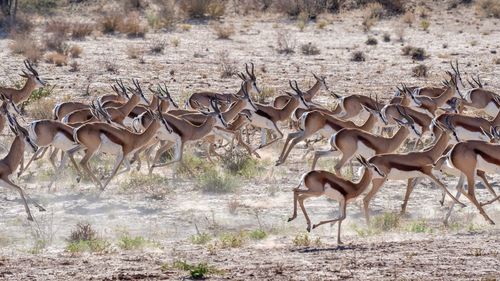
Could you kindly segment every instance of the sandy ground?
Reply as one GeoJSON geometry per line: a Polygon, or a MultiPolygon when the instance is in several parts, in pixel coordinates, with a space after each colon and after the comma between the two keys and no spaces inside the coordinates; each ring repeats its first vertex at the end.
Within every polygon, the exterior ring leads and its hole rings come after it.
{"type": "MultiPolygon", "coordinates": [[[[15,180],[48,209],[44,214],[33,210],[37,222],[27,223],[21,202],[15,193],[0,189],[0,280],[98,280],[177,279],[188,278],[188,272],[162,265],[183,259],[191,263],[203,262],[219,270],[209,276],[213,279],[248,280],[335,280],[339,279],[408,280],[494,280],[500,278],[500,232],[498,227],[487,225],[474,207],[455,208],[450,227],[444,227],[441,222],[449,203],[439,206],[440,191],[425,183],[416,188],[399,229],[365,235],[368,229],[360,211],[359,203],[351,204],[343,229],[344,247],[336,246],[336,227],[325,226],[314,230],[310,237],[312,241],[320,240],[319,245],[297,246],[292,241],[305,231],[305,221],[301,215],[294,222],[285,222],[292,212],[292,195],[290,191],[310,165],[303,159],[305,149],[300,144],[292,153],[286,165],[273,167],[283,142],[261,152],[263,169],[252,179],[241,179],[237,192],[220,195],[202,193],[196,188],[194,179],[188,176],[174,178],[171,168],[158,169],[155,174],[163,179],[161,185],[151,188],[143,186],[128,187],[131,178],[142,178],[146,171],[116,178],[106,191],[98,197],[93,186],[88,183],[77,184],[71,173],[66,173],[50,193],[45,188],[52,172],[47,160],[38,161],[25,176],[15,180]],[[78,221],[89,221],[101,236],[112,243],[108,253],[90,254],[70,254],[65,249],[70,231],[78,221]],[[206,245],[194,245],[189,238],[199,231],[216,237],[222,234],[263,228],[270,236],[258,241],[247,239],[241,247],[223,248],[214,239],[206,245]],[[126,232],[155,242],[139,251],[124,251],[117,246],[119,237],[126,232]],[[424,233],[415,233],[406,227],[417,221],[425,221],[427,229],[424,233]],[[35,248],[39,240],[49,241],[42,249],[35,248]]],[[[57,98],[86,99],[82,94],[87,84],[91,82],[91,92],[104,92],[113,78],[138,78],[146,87],[152,83],[165,82],[177,100],[197,90],[206,89],[235,92],[240,82],[234,78],[220,79],[220,59],[222,50],[242,70],[243,62],[255,62],[259,86],[280,92],[287,90],[287,79],[297,79],[303,89],[312,84],[311,71],[325,75],[331,89],[339,94],[377,94],[386,99],[397,82],[422,85],[438,84],[449,61],[459,59],[464,75],[479,74],[489,88],[499,90],[500,68],[493,63],[500,40],[499,20],[477,18],[472,9],[463,8],[447,11],[436,5],[428,20],[431,24],[428,33],[415,26],[404,30],[404,41],[383,42],[382,35],[385,31],[395,38],[395,30],[404,25],[397,19],[382,20],[368,33],[380,42],[375,46],[364,45],[368,35],[361,31],[359,11],[326,17],[332,22],[322,31],[311,23],[301,33],[294,22],[268,15],[225,19],[235,26],[236,33],[231,40],[217,40],[208,24],[193,24],[189,32],[148,33],[145,39],[130,39],[118,36],[96,36],[76,43],[85,49],[81,58],[75,59],[80,65],[80,72],[69,72],[69,66],[61,67],[40,63],[39,72],[57,88],[57,98]],[[411,70],[417,63],[401,55],[401,46],[408,45],[425,48],[430,57],[422,62],[431,68],[428,78],[411,78],[411,70]],[[275,48],[278,30],[288,30],[297,43],[296,54],[277,55],[275,48]],[[127,46],[137,46],[145,50],[144,63],[126,57],[127,46]],[[315,43],[322,52],[316,56],[305,56],[300,53],[300,44],[315,43]],[[147,52],[152,43],[164,39],[168,45],[164,54],[154,55],[147,52]],[[356,63],[349,60],[353,50],[364,50],[367,62],[356,63]],[[118,74],[106,71],[106,63],[116,64],[118,74]],[[173,38],[180,40],[179,47],[173,47],[173,38]]],[[[405,188],[404,182],[388,182],[371,203],[371,216],[399,211],[405,188]]],[[[4,83],[16,82],[22,59],[3,50],[0,54],[0,76],[4,83]]],[[[317,199],[305,203],[314,222],[336,216],[338,205],[325,199],[317,199]]],[[[495,222],[500,222],[500,204],[496,203],[485,208],[495,222]]],[[[491,196],[484,188],[477,188],[478,198],[484,202],[491,196]]],[[[332,101],[328,94],[322,92],[316,100],[324,103],[332,101]]],[[[491,181],[498,193],[500,176],[490,175],[491,181]]],[[[332,160],[325,160],[318,166],[331,170],[332,160]]],[[[448,178],[445,183],[451,188],[456,184],[457,178],[448,178]]],[[[1,39],[0,46],[6,51],[9,40],[1,39]]]]}

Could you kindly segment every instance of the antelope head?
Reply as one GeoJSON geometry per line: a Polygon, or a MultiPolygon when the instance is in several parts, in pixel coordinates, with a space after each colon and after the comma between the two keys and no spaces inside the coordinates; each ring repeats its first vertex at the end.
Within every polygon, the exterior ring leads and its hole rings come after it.
{"type": "MultiPolygon", "coordinates": [[[[159,100],[166,101],[175,108],[179,108],[178,104],[174,101],[170,94],[166,85],[167,84],[163,84],[163,88],[162,85],[158,84],[156,90],[150,87],[149,89],[159,100]]],[[[166,111],[164,109],[160,111],[162,112],[166,111]]],[[[161,107],[161,106],[159,103],[158,105],[161,107]]]]}
{"type": "Polygon", "coordinates": [[[221,113],[218,103],[218,99],[216,98],[210,98],[210,104],[214,111],[212,112],[200,111],[202,114],[216,118],[216,126],[225,127],[229,126],[227,124],[227,123],[221,113]]]}
{"type": "Polygon", "coordinates": [[[369,107],[362,104],[362,107],[371,114],[379,119],[385,126],[389,125],[389,122],[383,113],[385,106],[381,109],[380,107],[380,103],[378,101],[378,95],[376,95],[376,97],[375,102],[372,98],[372,96],[370,93],[370,99],[372,102],[372,108],[369,107]]]}
{"type": "Polygon", "coordinates": [[[422,102],[416,98],[414,92],[407,87],[406,84],[402,84],[403,90],[404,90],[403,93],[406,94],[417,107],[422,105],[422,102]]]}
{"type": "Polygon", "coordinates": [[[32,152],[36,152],[38,149],[38,147],[30,137],[28,131],[19,124],[14,116],[7,112],[7,116],[10,128],[15,135],[21,138],[24,142],[26,144],[31,148],[32,152]]]}
{"type": "Polygon", "coordinates": [[[1,107],[0,108],[0,113],[4,114],[11,113],[15,113],[21,116],[21,112],[17,106],[13,101],[12,103],[12,97],[11,95],[8,99],[3,93],[0,93],[0,100],[3,102],[1,107]],[[13,112],[10,111],[13,110],[13,112]]]}
{"type": "Polygon", "coordinates": [[[313,77],[320,83],[321,89],[322,87],[325,91],[330,92],[330,91],[326,83],[326,76],[318,76],[314,73],[312,73],[313,77]]]}
{"type": "Polygon", "coordinates": [[[304,92],[299,89],[298,84],[296,80],[293,81],[289,80],[289,84],[296,94],[295,94],[288,92],[284,92],[292,98],[296,99],[299,101],[299,105],[298,108],[302,108],[306,109],[309,108],[309,104],[305,101],[304,96],[304,92]]]}
{"type": "Polygon", "coordinates": [[[245,68],[247,75],[243,73],[238,74],[239,77],[245,82],[247,91],[255,95],[260,95],[261,92],[257,85],[256,81],[256,77],[254,71],[254,64],[250,63],[251,68],[249,68],[249,64],[245,63],[245,68]]]}
{"type": "Polygon", "coordinates": [[[464,92],[466,91],[465,86],[462,79],[458,63],[458,60],[455,61],[455,65],[454,67],[453,62],[450,62],[451,67],[454,72],[456,79],[455,84],[456,82],[457,88],[459,93],[463,91],[464,92]]]}
{"type": "Polygon", "coordinates": [[[128,100],[129,98],[127,91],[127,87],[124,85],[122,80],[120,79],[116,79],[115,81],[116,85],[111,85],[111,87],[116,94],[120,97],[119,100],[124,101],[128,100]]]}
{"type": "Polygon", "coordinates": [[[44,80],[40,78],[38,73],[33,67],[29,60],[24,60],[24,64],[28,71],[22,70],[23,74],[20,74],[20,77],[21,76],[28,79],[33,81],[36,83],[37,87],[42,87],[46,85],[47,84],[44,80]]]}
{"type": "Polygon", "coordinates": [[[245,83],[246,82],[242,82],[241,87],[242,93],[243,91],[243,96],[238,98],[246,101],[246,104],[244,108],[252,111],[257,111],[258,109],[254,103],[250,95],[247,90],[245,83]]]}
{"type": "Polygon", "coordinates": [[[362,156],[361,155],[357,155],[356,158],[359,163],[369,171],[374,178],[385,178],[386,176],[386,174],[382,171],[375,165],[371,163],[362,156]]]}
{"type": "Polygon", "coordinates": [[[418,137],[421,137],[422,133],[422,132],[417,129],[415,125],[415,123],[412,117],[411,117],[406,113],[406,109],[403,107],[398,105],[396,108],[399,114],[402,118],[402,119],[397,118],[393,117],[393,118],[400,126],[404,126],[409,127],[414,134],[418,137]]]}
{"type": "Polygon", "coordinates": [[[133,83],[135,88],[128,87],[128,90],[132,92],[132,94],[139,96],[141,103],[145,105],[149,105],[150,102],[145,97],[139,82],[137,79],[132,79],[133,83]]]}

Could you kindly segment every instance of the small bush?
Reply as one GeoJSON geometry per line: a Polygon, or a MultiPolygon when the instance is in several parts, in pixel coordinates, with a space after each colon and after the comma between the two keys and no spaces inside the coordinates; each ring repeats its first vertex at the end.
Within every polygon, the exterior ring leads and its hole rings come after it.
{"type": "Polygon", "coordinates": [[[191,30],[192,29],[192,25],[188,24],[182,24],[180,25],[179,26],[179,27],[182,31],[187,32],[191,30]]]}
{"type": "Polygon", "coordinates": [[[171,43],[174,47],[178,47],[179,46],[181,41],[180,40],[179,38],[175,37],[171,39],[171,43]]]}
{"type": "Polygon", "coordinates": [[[383,36],[383,41],[386,42],[390,42],[391,40],[390,34],[388,33],[384,33],[383,36]]]}
{"type": "Polygon", "coordinates": [[[279,30],[277,34],[277,47],[276,49],[279,54],[289,54],[294,53],[295,46],[296,42],[294,38],[292,36],[289,31],[285,30],[279,30]]]}
{"type": "Polygon", "coordinates": [[[375,216],[371,222],[370,223],[370,227],[375,230],[378,231],[384,232],[393,230],[398,228],[400,224],[400,218],[398,214],[390,213],[384,213],[383,215],[375,216]]]}
{"type": "Polygon", "coordinates": [[[376,45],[378,44],[378,40],[377,39],[373,37],[369,37],[365,43],[368,45],[376,45]]]}
{"type": "Polygon", "coordinates": [[[428,30],[430,26],[430,22],[426,20],[422,20],[420,23],[420,27],[425,31],[429,31],[428,30]]]}
{"type": "Polygon", "coordinates": [[[423,64],[420,64],[412,68],[412,75],[415,77],[427,77],[428,68],[427,66],[423,64]]]}
{"type": "Polygon", "coordinates": [[[423,48],[413,47],[408,45],[404,47],[403,46],[402,51],[403,55],[408,55],[412,57],[412,59],[417,60],[424,60],[426,57],[426,53],[424,49],[423,48]]]}
{"type": "Polygon", "coordinates": [[[352,53],[351,57],[351,61],[357,62],[361,62],[366,61],[366,58],[364,52],[360,51],[356,51],[352,53]]]}
{"type": "Polygon", "coordinates": [[[68,71],[73,72],[78,72],[80,69],[79,65],[77,61],[72,61],[74,62],[70,63],[70,70],[68,71]]]}
{"type": "Polygon", "coordinates": [[[245,233],[241,231],[237,233],[227,233],[223,234],[220,238],[221,246],[223,248],[238,248],[242,247],[246,240],[245,233]]]}
{"type": "Polygon", "coordinates": [[[107,60],[104,62],[105,70],[112,73],[118,73],[118,65],[111,61],[107,60]]]}
{"type": "Polygon", "coordinates": [[[299,247],[308,247],[314,244],[315,246],[319,246],[322,244],[320,238],[316,238],[313,242],[307,233],[302,233],[304,234],[299,234],[294,237],[292,241],[293,245],[299,247]]]}
{"type": "Polygon", "coordinates": [[[123,16],[121,13],[117,12],[111,12],[106,14],[100,19],[100,23],[102,31],[102,32],[106,34],[113,33],[117,32],[123,24],[123,16]]]}
{"type": "Polygon", "coordinates": [[[177,19],[175,5],[175,0],[160,0],[160,4],[159,5],[160,9],[158,12],[158,22],[157,27],[160,27],[169,29],[173,29],[175,25],[176,19],[177,19]]]}
{"type": "Polygon", "coordinates": [[[210,234],[206,233],[203,232],[196,235],[191,236],[190,239],[193,244],[202,245],[206,244],[212,240],[212,236],[210,234]]]}
{"type": "Polygon", "coordinates": [[[309,43],[301,45],[301,50],[302,54],[307,55],[316,55],[320,54],[320,51],[318,47],[314,44],[310,42],[309,43]]]}
{"type": "Polygon", "coordinates": [[[500,2],[497,0],[478,0],[476,3],[476,8],[479,12],[485,16],[489,17],[500,18],[500,2]]]}
{"type": "Polygon", "coordinates": [[[206,275],[211,274],[217,275],[222,273],[222,271],[215,268],[216,267],[209,266],[205,263],[199,263],[195,265],[190,264],[184,261],[173,261],[172,265],[166,264],[161,265],[161,271],[169,271],[175,269],[185,271],[189,271],[190,277],[196,280],[201,279],[205,279],[206,275]]]}
{"type": "Polygon", "coordinates": [[[148,243],[148,241],[141,236],[132,237],[127,234],[123,234],[120,238],[118,242],[118,246],[123,250],[139,250],[145,247],[148,243]]]}
{"type": "Polygon", "coordinates": [[[80,23],[73,23],[71,26],[71,37],[74,39],[83,39],[87,36],[91,35],[94,29],[95,28],[93,24],[88,23],[84,23],[78,22],[80,23]]]}
{"type": "Polygon", "coordinates": [[[67,65],[68,59],[68,57],[64,54],[62,54],[58,52],[50,52],[45,56],[45,60],[47,63],[51,63],[56,65],[57,66],[62,66],[67,65]]]}
{"type": "Polygon", "coordinates": [[[217,19],[224,15],[226,7],[226,1],[222,0],[183,0],[179,4],[180,9],[190,18],[202,18],[207,17],[217,19]]]}
{"type": "Polygon", "coordinates": [[[71,24],[67,21],[57,19],[59,20],[51,20],[46,23],[45,27],[45,31],[49,33],[67,34],[71,32],[72,28],[71,24]]]}
{"type": "Polygon", "coordinates": [[[417,233],[427,233],[432,232],[432,230],[429,226],[425,220],[417,220],[419,221],[414,221],[410,223],[406,226],[407,231],[417,233]]]}
{"type": "Polygon", "coordinates": [[[68,50],[68,51],[72,58],[76,58],[80,57],[80,56],[83,51],[83,50],[80,46],[76,45],[72,45],[68,50]]]}
{"type": "Polygon", "coordinates": [[[71,232],[69,238],[66,240],[69,242],[84,241],[88,241],[93,240],[97,238],[97,232],[95,231],[90,223],[80,222],[76,224],[76,226],[71,232]]]}
{"type": "Polygon", "coordinates": [[[262,85],[260,95],[254,94],[256,95],[252,95],[253,100],[258,102],[261,103],[265,103],[269,102],[270,99],[275,96],[275,90],[273,87],[263,86],[262,85]]]}
{"type": "Polygon", "coordinates": [[[92,240],[88,240],[90,241],[83,240],[72,242],[69,243],[66,247],[66,251],[70,252],[71,253],[80,253],[84,252],[101,253],[108,252],[110,251],[111,243],[105,240],[101,239],[96,239],[92,240]]]}
{"type": "Polygon", "coordinates": [[[369,17],[369,18],[373,18],[380,19],[384,17],[385,13],[384,5],[383,7],[380,3],[374,2],[367,4],[365,10],[365,15],[369,17]]]}
{"type": "Polygon", "coordinates": [[[235,33],[233,25],[225,25],[217,23],[213,25],[212,28],[218,39],[229,39],[235,33]]]}
{"type": "Polygon", "coordinates": [[[500,58],[494,58],[493,63],[497,65],[500,65],[500,58]]]}
{"type": "Polygon", "coordinates": [[[161,41],[162,40],[158,41],[154,41],[150,47],[150,52],[154,54],[162,54],[167,45],[167,42],[165,41],[161,41]]]}
{"type": "Polygon", "coordinates": [[[141,21],[138,13],[133,12],[128,15],[118,27],[120,32],[126,34],[130,37],[139,37],[144,38],[147,32],[147,27],[141,23],[141,21]]]}
{"type": "Polygon", "coordinates": [[[317,23],[318,30],[319,29],[324,29],[328,24],[329,23],[325,20],[319,20],[317,23]]]}
{"type": "Polygon", "coordinates": [[[256,240],[260,240],[264,239],[268,236],[267,232],[261,229],[258,229],[248,232],[248,235],[251,239],[256,240]]]}
{"type": "Polygon", "coordinates": [[[238,188],[238,184],[236,180],[232,175],[225,173],[219,171],[213,168],[207,170],[197,178],[197,184],[200,189],[205,192],[214,193],[227,193],[234,192],[238,188]]]}
{"type": "Polygon", "coordinates": [[[260,168],[258,165],[258,161],[254,159],[245,152],[240,150],[235,150],[231,153],[229,153],[223,157],[223,161],[224,167],[228,172],[234,175],[238,175],[247,178],[253,178],[259,172],[260,168]]]}

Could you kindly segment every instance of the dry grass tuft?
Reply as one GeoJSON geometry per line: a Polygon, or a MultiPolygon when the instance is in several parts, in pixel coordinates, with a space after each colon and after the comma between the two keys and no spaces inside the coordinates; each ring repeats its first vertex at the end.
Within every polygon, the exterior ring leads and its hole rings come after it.
{"type": "Polygon", "coordinates": [[[416,47],[413,47],[409,45],[403,47],[402,50],[403,55],[411,56],[413,60],[421,60],[419,61],[426,59],[427,57],[425,49],[416,47]]]}
{"type": "Polygon", "coordinates": [[[229,52],[226,50],[224,50],[218,53],[219,69],[221,78],[228,78],[233,76],[237,74],[237,68],[236,63],[234,60],[230,59],[229,52]]]}
{"type": "Polygon", "coordinates": [[[46,97],[37,101],[26,106],[26,112],[27,110],[29,116],[32,118],[39,120],[44,119],[52,119],[53,115],[52,111],[56,103],[54,99],[50,97],[46,97]]]}
{"type": "Polygon", "coordinates": [[[55,20],[51,20],[46,23],[45,27],[45,31],[51,33],[57,33],[66,34],[70,33],[72,28],[70,23],[64,20],[56,19],[55,20]]]}
{"type": "Polygon", "coordinates": [[[232,24],[223,24],[217,23],[213,25],[212,28],[218,39],[230,39],[231,36],[234,35],[235,32],[234,27],[232,24]]]}
{"type": "Polygon", "coordinates": [[[72,58],[76,58],[80,57],[80,56],[83,51],[83,50],[80,46],[76,45],[72,45],[68,50],[68,51],[72,58]]]}
{"type": "Polygon", "coordinates": [[[476,10],[485,16],[489,17],[500,18],[500,1],[496,0],[478,0],[476,3],[476,10]]]}
{"type": "Polygon", "coordinates": [[[150,52],[154,54],[162,54],[164,51],[167,45],[167,42],[163,40],[164,41],[157,41],[153,42],[151,46],[150,47],[150,52]]]}
{"type": "Polygon", "coordinates": [[[108,34],[117,32],[123,24],[123,16],[121,13],[117,12],[110,12],[106,14],[100,19],[100,21],[101,29],[103,33],[108,34]]]}
{"type": "Polygon", "coordinates": [[[369,37],[365,43],[368,45],[376,45],[378,44],[378,40],[377,39],[373,37],[369,37]]]}
{"type": "Polygon", "coordinates": [[[67,65],[68,59],[67,55],[57,52],[50,52],[45,56],[45,60],[47,63],[51,63],[56,65],[57,66],[62,66],[67,65]]]}
{"type": "Polygon", "coordinates": [[[407,11],[402,17],[402,21],[407,24],[409,25],[407,26],[412,26],[412,25],[415,21],[415,16],[413,12],[409,11],[407,11]]]}
{"type": "Polygon", "coordinates": [[[66,33],[54,32],[45,37],[44,41],[45,47],[46,49],[54,51],[61,53],[65,52],[67,48],[67,42],[66,44],[67,37],[66,33]]]}
{"type": "Polygon", "coordinates": [[[310,42],[309,43],[301,45],[301,50],[302,54],[307,55],[319,55],[320,53],[320,51],[318,47],[314,44],[310,42]]]}
{"type": "Polygon", "coordinates": [[[423,64],[420,64],[412,68],[412,75],[415,77],[427,77],[428,72],[428,68],[427,66],[423,64]]]}
{"type": "Polygon", "coordinates": [[[80,71],[80,69],[79,65],[77,61],[72,61],[74,62],[70,63],[70,70],[68,71],[72,72],[76,72],[80,71]]]}

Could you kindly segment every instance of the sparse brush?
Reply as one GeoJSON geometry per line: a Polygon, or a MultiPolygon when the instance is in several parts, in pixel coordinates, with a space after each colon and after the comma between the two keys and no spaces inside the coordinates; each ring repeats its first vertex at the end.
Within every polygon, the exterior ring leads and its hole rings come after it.
{"type": "Polygon", "coordinates": [[[179,38],[175,37],[171,39],[171,43],[174,47],[178,47],[179,46],[181,41],[180,40],[179,38]]]}
{"type": "Polygon", "coordinates": [[[307,233],[302,233],[304,234],[298,234],[293,238],[292,242],[295,246],[302,247],[308,247],[312,245],[319,246],[321,246],[322,243],[319,237],[314,240],[315,241],[311,240],[311,239],[307,233]]]}
{"type": "Polygon", "coordinates": [[[131,236],[127,233],[125,233],[119,238],[118,245],[122,250],[139,250],[145,247],[148,243],[146,239],[141,236],[137,236],[133,237],[131,236]]]}
{"type": "Polygon", "coordinates": [[[26,34],[20,34],[12,36],[13,40],[8,46],[12,53],[17,54],[22,54],[28,59],[33,62],[37,62],[42,58],[43,54],[43,48],[36,42],[34,38],[26,34]]]}
{"type": "Polygon", "coordinates": [[[239,184],[237,180],[231,175],[227,173],[221,172],[214,168],[208,169],[202,174],[197,177],[197,185],[203,192],[214,193],[230,193],[235,191],[239,188],[239,184]]]}
{"type": "Polygon", "coordinates": [[[180,1],[179,6],[182,11],[190,18],[201,18],[208,17],[212,18],[217,19],[224,15],[226,7],[226,1],[222,0],[183,0],[185,1],[180,1]]]}
{"type": "Polygon", "coordinates": [[[318,30],[319,29],[324,29],[328,24],[329,23],[325,20],[319,20],[317,23],[318,30]]]}
{"type": "Polygon", "coordinates": [[[376,45],[378,44],[378,40],[374,37],[369,37],[365,43],[368,45],[376,45]]]}
{"type": "Polygon", "coordinates": [[[429,226],[426,220],[419,220],[417,221],[413,221],[407,224],[406,227],[407,231],[415,233],[428,233],[432,232],[432,230],[429,226]]]}
{"type": "Polygon", "coordinates": [[[106,71],[113,73],[118,73],[118,68],[117,64],[111,61],[108,60],[104,62],[104,64],[106,71]]]}
{"type": "Polygon", "coordinates": [[[392,213],[385,213],[382,215],[376,216],[372,219],[370,223],[370,227],[377,231],[385,232],[393,230],[399,227],[400,223],[400,218],[398,214],[392,213]]]}
{"type": "Polygon", "coordinates": [[[228,78],[233,76],[237,74],[237,66],[235,61],[231,59],[228,51],[226,50],[222,50],[217,54],[219,63],[220,78],[228,78]]]}
{"type": "Polygon", "coordinates": [[[45,32],[51,33],[55,33],[66,34],[70,33],[72,29],[71,23],[65,20],[57,19],[53,20],[51,20],[46,23],[45,28],[45,32]]]}
{"type": "Polygon", "coordinates": [[[231,24],[223,24],[217,23],[213,25],[212,28],[218,39],[229,39],[235,33],[234,28],[235,27],[231,24]]]}
{"type": "Polygon", "coordinates": [[[309,43],[301,45],[301,50],[302,54],[307,55],[319,55],[320,53],[320,51],[318,47],[314,44],[310,42],[309,43]]]}
{"type": "Polygon", "coordinates": [[[357,62],[361,62],[366,61],[366,58],[364,52],[360,51],[356,51],[352,53],[351,57],[351,61],[357,62]]]}
{"type": "Polygon", "coordinates": [[[190,239],[193,244],[202,245],[206,244],[212,240],[212,236],[208,233],[203,232],[196,235],[191,236],[190,239]]]}
{"type": "Polygon", "coordinates": [[[185,261],[176,260],[171,264],[164,264],[160,267],[162,271],[170,271],[173,269],[181,270],[185,271],[189,271],[190,277],[195,280],[201,279],[205,279],[207,274],[218,275],[222,274],[222,271],[212,266],[207,265],[207,263],[199,263],[195,265],[190,264],[185,261]]]}
{"type": "Polygon", "coordinates": [[[78,72],[80,69],[79,65],[77,61],[74,61],[70,63],[70,70],[68,71],[73,72],[78,72]]]}
{"type": "Polygon", "coordinates": [[[54,65],[58,66],[62,66],[67,65],[68,61],[68,59],[67,55],[57,52],[51,52],[47,54],[46,53],[45,60],[48,63],[56,64],[54,65]]]}
{"type": "Polygon", "coordinates": [[[150,47],[150,52],[154,54],[162,54],[167,45],[166,41],[162,40],[158,41],[154,41],[150,47]]]}
{"type": "Polygon", "coordinates": [[[500,18],[500,2],[497,0],[479,0],[477,1],[476,2],[476,10],[480,13],[487,17],[489,17],[500,18]]]}
{"type": "Polygon", "coordinates": [[[423,64],[420,64],[412,68],[412,75],[415,77],[427,77],[428,68],[427,66],[423,64]]]}
{"type": "Polygon", "coordinates": [[[384,17],[385,13],[384,5],[383,7],[382,4],[376,2],[372,2],[367,4],[364,13],[365,13],[365,17],[370,18],[376,19],[380,19],[384,17]]]}
{"type": "Polygon", "coordinates": [[[76,45],[72,45],[68,50],[68,51],[72,58],[76,58],[80,57],[80,56],[83,51],[83,50],[80,46],[76,45]]]}
{"type": "Polygon", "coordinates": [[[253,100],[254,100],[260,103],[267,103],[271,98],[275,96],[275,89],[271,87],[265,86],[263,86],[259,89],[261,89],[261,93],[259,94],[252,95],[253,100]]]}
{"type": "Polygon", "coordinates": [[[97,238],[97,233],[89,222],[79,222],[71,232],[70,235],[67,240],[69,242],[84,241],[88,241],[93,240],[97,238]]]}
{"type": "Polygon", "coordinates": [[[223,164],[225,169],[232,174],[242,176],[246,178],[253,178],[258,172],[262,170],[262,167],[259,167],[258,161],[254,159],[245,151],[235,149],[231,153],[227,153],[223,158],[223,164]]]}
{"type": "Polygon", "coordinates": [[[279,30],[277,33],[277,45],[276,49],[279,54],[290,54],[295,52],[294,48],[295,50],[296,41],[290,33],[289,31],[285,30],[279,30]]]}
{"type": "Polygon", "coordinates": [[[87,36],[91,35],[91,34],[95,28],[94,24],[78,22],[79,23],[73,23],[71,26],[71,37],[74,39],[83,39],[87,36]]]}
{"type": "Polygon", "coordinates": [[[106,34],[117,32],[123,24],[123,15],[119,12],[115,11],[117,12],[109,12],[103,16],[100,20],[100,24],[101,26],[102,32],[106,34]]]}
{"type": "Polygon", "coordinates": [[[257,230],[253,230],[249,232],[248,231],[248,235],[251,239],[256,240],[260,240],[264,239],[268,236],[267,232],[261,229],[255,229],[257,230]]]}
{"type": "Polygon", "coordinates": [[[413,48],[410,52],[410,57],[411,55],[412,59],[422,61],[420,60],[424,60],[427,56],[425,50],[422,48],[413,48]]]}
{"type": "Polygon", "coordinates": [[[190,31],[192,29],[192,25],[188,24],[181,24],[178,26],[182,31],[186,32],[190,31]]]}

